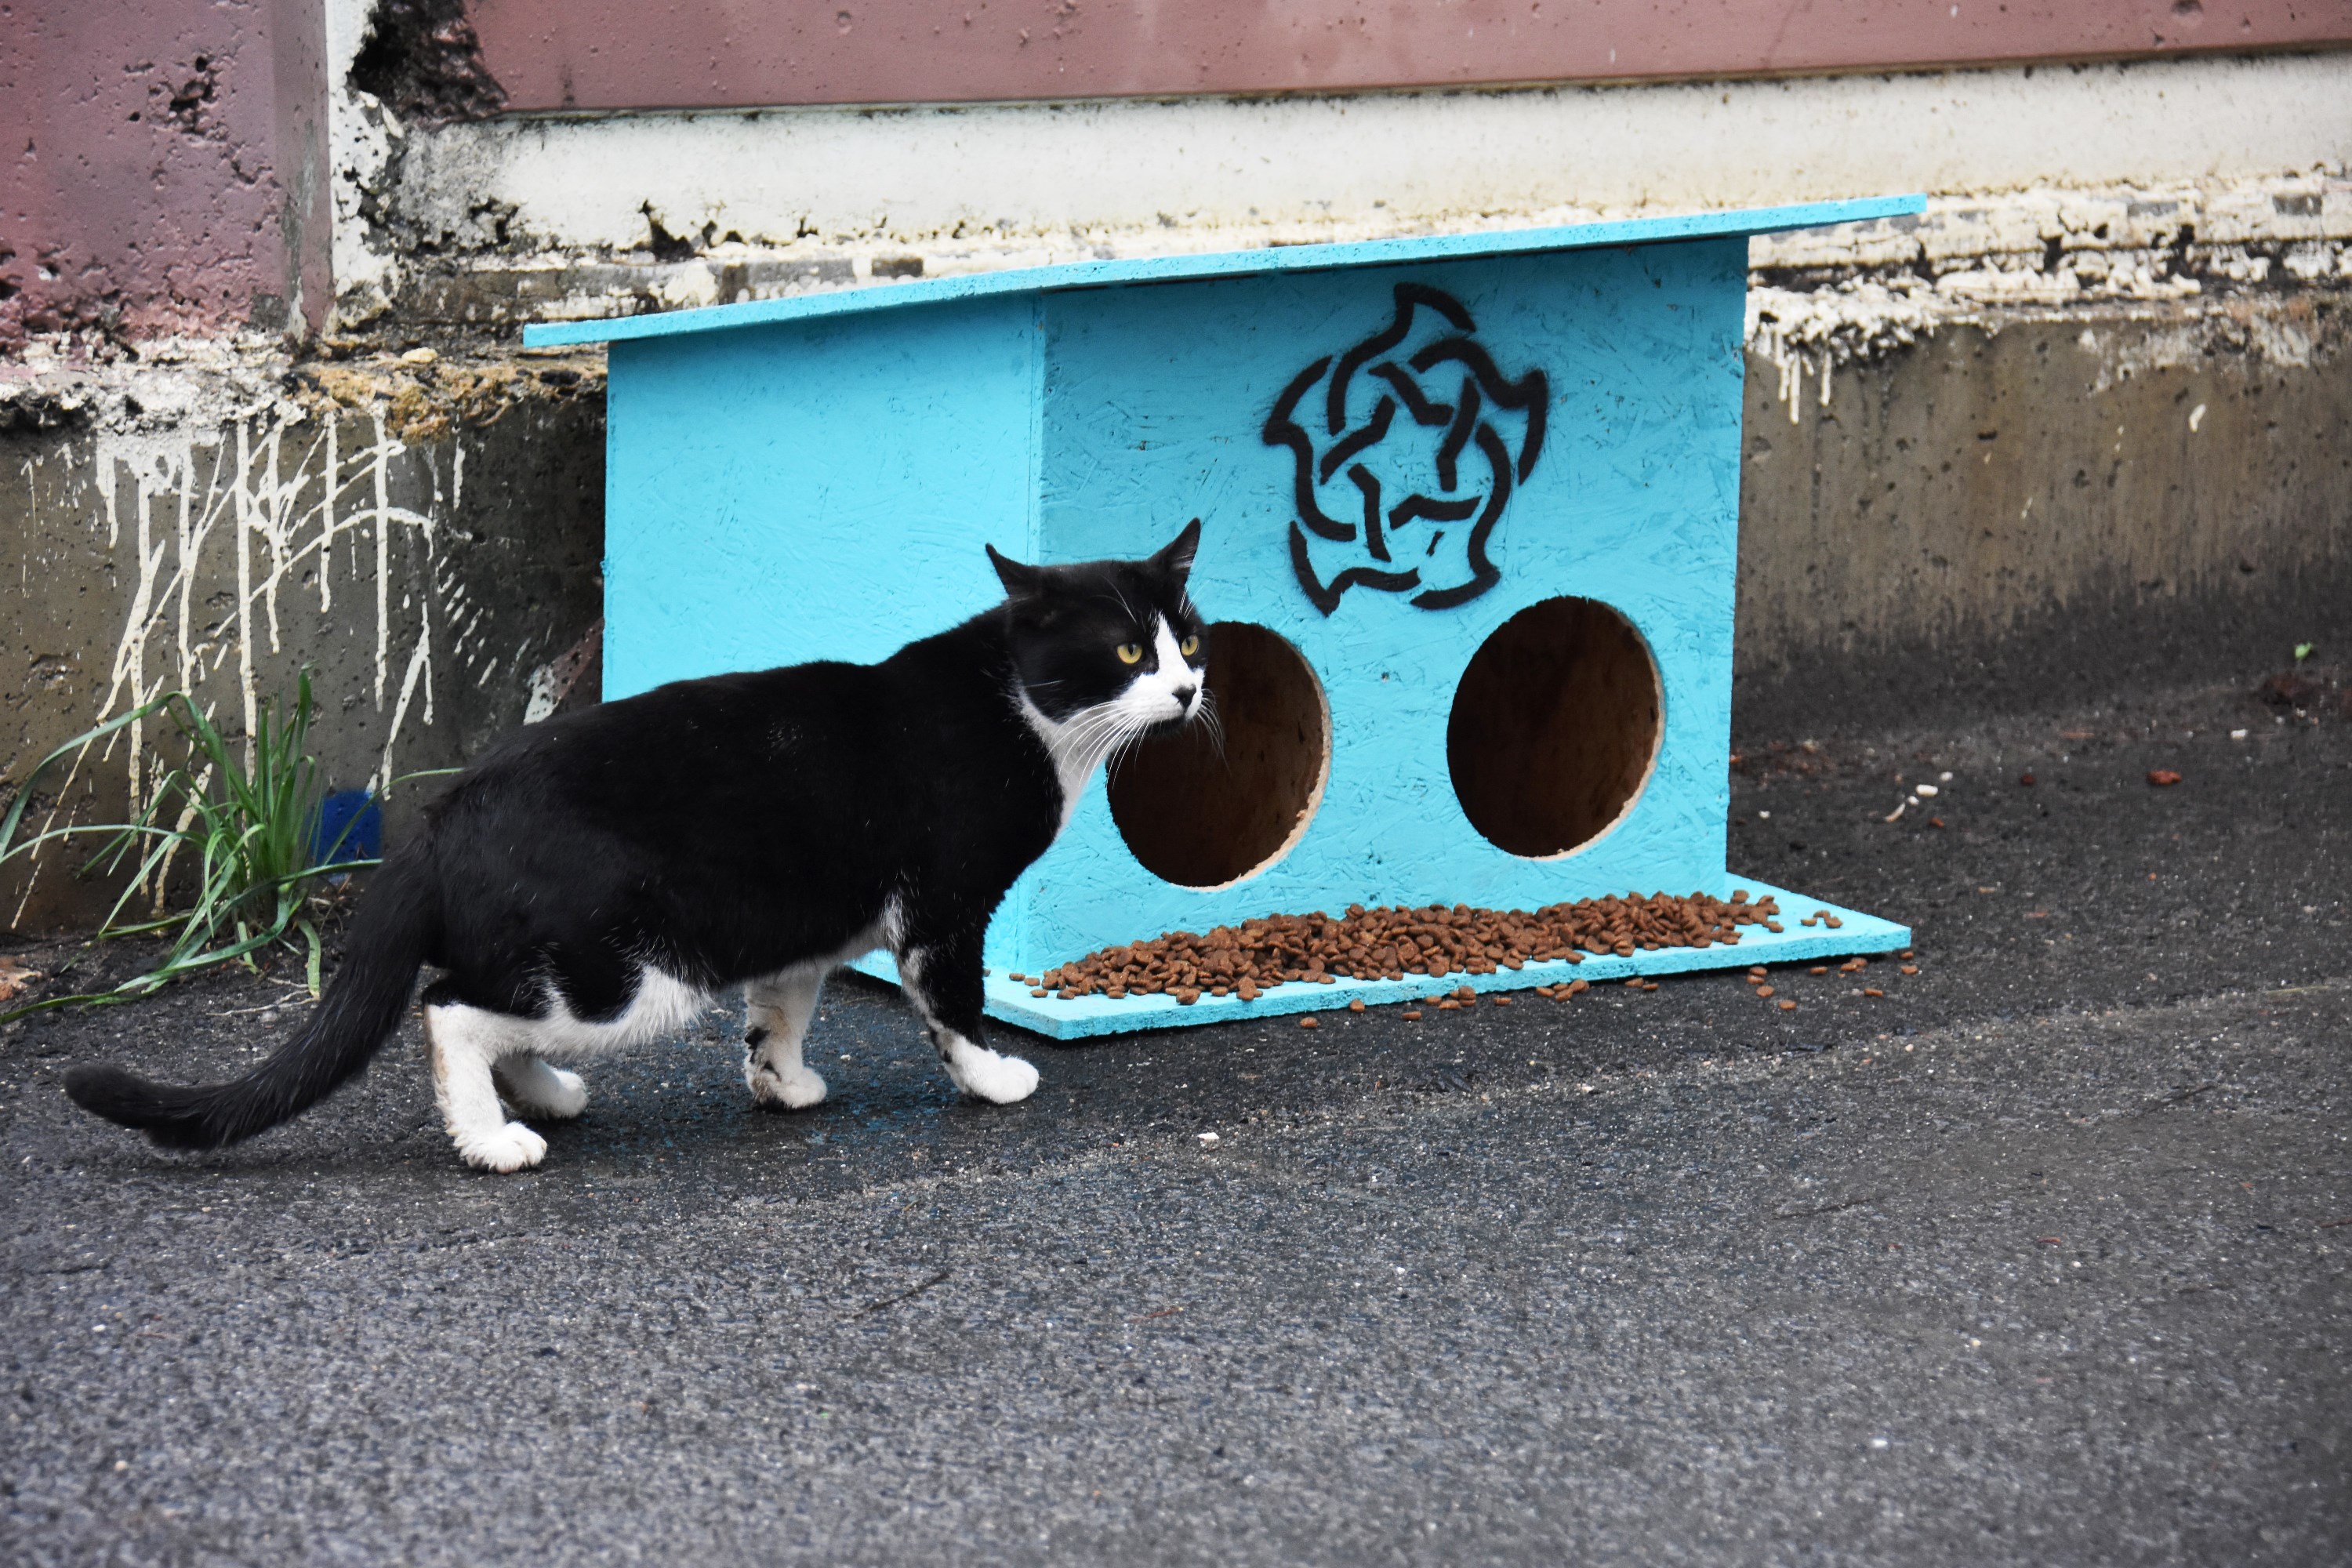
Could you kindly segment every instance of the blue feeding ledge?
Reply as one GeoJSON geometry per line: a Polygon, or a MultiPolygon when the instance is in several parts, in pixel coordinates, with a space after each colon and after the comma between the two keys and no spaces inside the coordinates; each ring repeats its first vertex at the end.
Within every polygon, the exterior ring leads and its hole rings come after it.
{"type": "Polygon", "coordinates": [[[1479,990],[1890,951],[1909,942],[1906,928],[1732,875],[1725,858],[1748,236],[1917,215],[1925,199],[1905,196],[1566,227],[1108,262],[936,279],[607,321],[530,326],[527,345],[609,342],[605,695],[721,671],[834,658],[870,661],[992,605],[1002,594],[981,546],[1043,563],[1146,554],[1196,515],[1204,527],[1192,592],[1213,626],[1210,686],[1224,722],[1222,748],[1200,731],[1149,743],[1094,786],[1059,842],[1014,886],[988,933],[990,1014],[1060,1038],[1426,994],[1431,980],[1291,984],[1240,998],[1038,998],[1014,981],[1109,945],[1271,914],[1436,902],[1525,909],[1627,891],[1776,896],[1784,931],[1751,929],[1738,946],[1661,949],[1468,978],[1479,990]]]}

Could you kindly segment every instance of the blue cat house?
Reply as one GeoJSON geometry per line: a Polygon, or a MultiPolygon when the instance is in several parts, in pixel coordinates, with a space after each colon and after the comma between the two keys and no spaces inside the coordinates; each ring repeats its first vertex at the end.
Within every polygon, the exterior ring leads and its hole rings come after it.
{"type": "Polygon", "coordinates": [[[1113,944],[1261,915],[1400,903],[1529,908],[1626,891],[1776,894],[1787,919],[1729,947],[1662,949],[1478,976],[1481,989],[1889,951],[1908,942],[1904,927],[1733,875],[1726,862],[1747,237],[1801,226],[1891,220],[1923,209],[1913,196],[1553,228],[1059,266],[527,330],[528,345],[609,342],[606,695],[715,672],[822,658],[873,660],[1000,597],[982,543],[1042,563],[1148,553],[1195,515],[1204,523],[1192,593],[1214,625],[1210,682],[1225,730],[1156,742],[1094,785],[1064,836],[1011,891],[988,936],[991,1015],[1059,1038],[1422,994],[1429,980],[1282,985],[1255,998],[1037,998],[1013,980],[1113,944]]]}

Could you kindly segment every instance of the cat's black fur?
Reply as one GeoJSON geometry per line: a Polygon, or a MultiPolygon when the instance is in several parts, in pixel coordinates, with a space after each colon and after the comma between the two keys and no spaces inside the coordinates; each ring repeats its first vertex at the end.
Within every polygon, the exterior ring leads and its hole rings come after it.
{"type": "Polygon", "coordinates": [[[1009,594],[1005,603],[872,666],[825,662],[679,682],[513,731],[496,743],[425,813],[423,830],[378,873],[355,918],[345,959],[304,1030],[246,1078],[205,1088],[164,1088],[108,1065],[69,1073],[66,1089],[80,1106],[175,1148],[211,1148],[252,1135],[298,1114],[360,1071],[399,1024],[421,964],[442,970],[425,1000],[539,1019],[561,1000],[582,1020],[614,1019],[627,1009],[647,965],[706,993],[821,960],[881,928],[928,1020],[975,1043],[981,1038],[982,933],[1013,879],[1047,848],[1065,820],[1065,785],[1045,733],[1023,711],[1024,696],[1049,721],[1080,721],[1155,668],[1154,617],[1181,637],[1206,636],[1184,589],[1200,529],[1197,521],[1147,560],[1032,568],[990,554],[1009,594]],[[1113,650],[1140,642],[1144,664],[1127,666],[1113,650]]]}

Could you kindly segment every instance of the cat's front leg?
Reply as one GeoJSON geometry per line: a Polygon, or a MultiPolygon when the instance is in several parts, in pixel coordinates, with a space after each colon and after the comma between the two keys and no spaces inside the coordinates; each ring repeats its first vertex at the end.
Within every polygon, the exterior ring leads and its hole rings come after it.
{"type": "Polygon", "coordinates": [[[947,1075],[963,1093],[996,1104],[1010,1104],[1026,1099],[1038,1086],[1039,1073],[1028,1060],[998,1053],[980,1044],[983,994],[981,942],[983,928],[940,941],[909,943],[895,953],[902,983],[922,1018],[947,1075]]]}
{"type": "Polygon", "coordinates": [[[824,1079],[803,1063],[803,1046],[825,973],[821,968],[790,970],[746,984],[745,1079],[755,1100],[765,1107],[787,1110],[804,1109],[823,1101],[828,1089],[824,1079]]]}

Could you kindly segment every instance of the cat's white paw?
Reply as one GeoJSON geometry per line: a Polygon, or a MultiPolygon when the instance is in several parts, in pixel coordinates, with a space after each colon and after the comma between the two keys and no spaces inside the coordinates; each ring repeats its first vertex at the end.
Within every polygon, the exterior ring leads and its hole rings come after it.
{"type": "Polygon", "coordinates": [[[478,1170],[507,1173],[537,1166],[543,1160],[547,1146],[543,1137],[520,1122],[508,1122],[494,1131],[460,1139],[457,1142],[457,1152],[467,1164],[478,1170]]]}
{"type": "Polygon", "coordinates": [[[786,1110],[804,1109],[821,1102],[826,1096],[827,1085],[820,1075],[803,1066],[790,1074],[781,1074],[763,1065],[748,1076],[747,1081],[756,1101],[764,1106],[786,1110]]]}
{"type": "Polygon", "coordinates": [[[551,1120],[577,1119],[585,1110],[590,1097],[581,1075],[541,1062],[534,1062],[526,1071],[514,1075],[505,1086],[509,1098],[520,1112],[551,1120]]]}
{"type": "Polygon", "coordinates": [[[1025,1059],[1005,1056],[961,1039],[950,1049],[947,1066],[951,1078],[965,1093],[994,1104],[1012,1104],[1029,1098],[1039,1083],[1038,1070],[1025,1059]]]}

